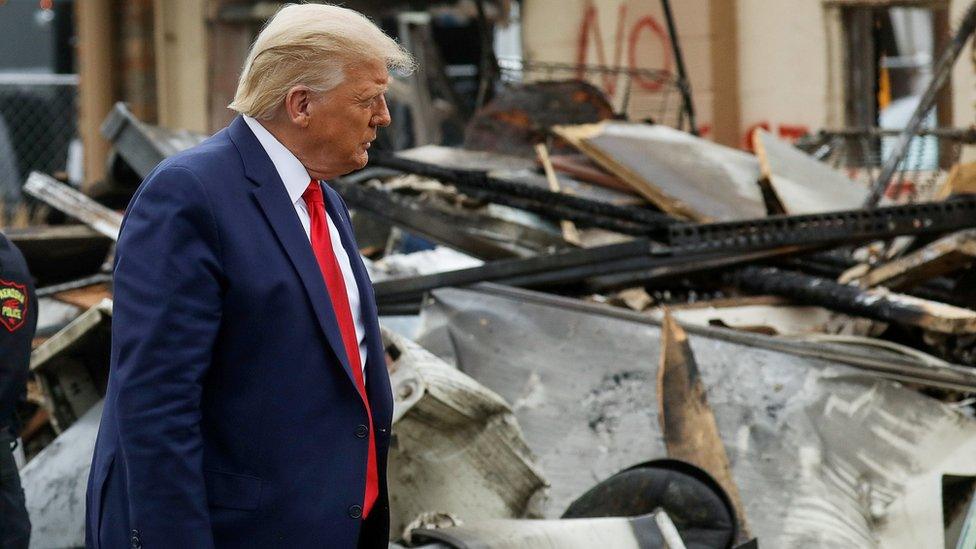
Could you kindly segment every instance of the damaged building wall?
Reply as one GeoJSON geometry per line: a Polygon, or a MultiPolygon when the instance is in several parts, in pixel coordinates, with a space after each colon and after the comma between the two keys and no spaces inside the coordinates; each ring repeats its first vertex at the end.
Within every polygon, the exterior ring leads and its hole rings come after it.
{"type": "MultiPolygon", "coordinates": [[[[791,140],[809,131],[845,125],[845,81],[848,77],[843,10],[860,3],[826,0],[696,0],[672,3],[692,87],[699,127],[704,135],[730,146],[750,147],[748,136],[752,129],[762,127],[791,140]]],[[[523,11],[523,51],[527,60],[574,63],[582,60],[590,64],[675,71],[659,2],[638,2],[631,0],[574,0],[570,2],[539,0],[527,3],[523,11]]],[[[954,67],[947,101],[942,108],[952,115],[944,123],[965,128],[976,118],[976,76],[969,54],[954,67]]],[[[872,2],[873,6],[915,5],[948,10],[948,28],[933,27],[936,34],[956,28],[969,3],[959,0],[939,2],[872,2]]],[[[637,84],[632,89],[630,115],[643,115],[660,91],[658,86],[637,84]]],[[[610,78],[595,76],[589,80],[619,101],[623,85],[610,78]]]]}
{"type": "MultiPolygon", "coordinates": [[[[527,61],[538,62],[581,63],[628,69],[656,69],[676,72],[675,63],[660,2],[648,2],[633,0],[533,0],[523,7],[523,54],[527,61]]],[[[712,81],[712,33],[709,16],[713,0],[685,0],[671,3],[692,87],[698,125],[711,128],[715,85],[712,81]]],[[[644,77],[636,77],[630,86],[629,114],[636,118],[651,116],[656,119],[662,118],[660,105],[665,94],[674,108],[681,104],[676,90],[668,90],[666,84],[644,77]]],[[[589,80],[606,92],[612,103],[618,106],[627,92],[627,78],[592,74],[589,80]]]]}

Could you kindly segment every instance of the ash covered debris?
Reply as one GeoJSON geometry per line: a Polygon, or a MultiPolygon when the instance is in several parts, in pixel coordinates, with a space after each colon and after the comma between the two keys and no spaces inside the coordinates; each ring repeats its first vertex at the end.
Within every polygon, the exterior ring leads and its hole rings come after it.
{"type": "MultiPolygon", "coordinates": [[[[687,73],[558,62],[478,58],[470,74],[444,49],[433,49],[446,18],[500,26],[513,2],[476,2],[409,13],[376,9],[402,31],[426,70],[392,83],[389,101],[398,121],[379,137],[366,168],[328,182],[345,200],[375,293],[396,406],[390,457],[391,547],[666,547],[713,548],[746,547],[960,547],[976,533],[976,418],[976,168],[976,137],[971,127],[953,128],[931,110],[958,53],[976,25],[976,5],[939,24],[955,33],[938,40],[940,48],[897,128],[852,112],[850,127],[798,132],[760,126],[733,141],[685,123],[715,114],[695,108],[687,73]]],[[[3,230],[23,252],[38,282],[41,313],[26,400],[19,405],[25,489],[37,547],[83,546],[84,487],[107,381],[112,317],[112,263],[123,210],[142,181],[160,161],[203,140],[207,132],[171,129],[139,119],[131,107],[119,102],[100,128],[110,145],[99,181],[78,191],[64,173],[29,172],[19,193],[39,223],[3,230]]],[[[259,6],[214,9],[215,32],[265,16],[259,6]]],[[[537,8],[523,1],[526,45],[547,52],[537,8]]],[[[824,10],[849,9],[849,25],[867,24],[859,2],[828,2],[824,10]]],[[[906,70],[881,55],[877,69],[906,70]]]]}

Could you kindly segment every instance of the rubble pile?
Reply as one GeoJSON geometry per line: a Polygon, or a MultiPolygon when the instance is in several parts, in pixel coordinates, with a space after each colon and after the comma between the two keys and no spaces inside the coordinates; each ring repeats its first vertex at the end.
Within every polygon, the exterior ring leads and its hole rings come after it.
{"type": "MultiPolygon", "coordinates": [[[[373,279],[396,404],[390,465],[393,544],[406,547],[756,547],[920,547],[942,539],[949,548],[976,526],[976,466],[969,457],[976,448],[976,292],[971,273],[976,225],[975,172],[961,164],[943,173],[926,197],[865,205],[873,190],[766,131],[753,134],[754,155],[665,126],[616,118],[594,88],[566,83],[515,86],[474,116],[464,148],[433,146],[372,153],[367,168],[330,182],[351,208],[359,245],[373,279]],[[515,116],[521,109],[560,94],[567,116],[515,116]]],[[[157,162],[203,139],[143,124],[119,104],[102,128],[113,144],[108,178],[95,196],[85,196],[44,173],[31,174],[23,191],[67,216],[67,223],[10,231],[39,280],[40,320],[22,436],[28,464],[21,469],[38,547],[83,545],[83,492],[108,372],[112,312],[110,264],[123,205],[157,162]]]]}

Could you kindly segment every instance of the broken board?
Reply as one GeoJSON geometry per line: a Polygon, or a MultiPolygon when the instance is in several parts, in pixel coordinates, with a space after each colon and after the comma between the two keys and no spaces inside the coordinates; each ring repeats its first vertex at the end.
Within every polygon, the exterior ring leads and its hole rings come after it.
{"type": "Polygon", "coordinates": [[[766,216],[766,208],[758,182],[760,175],[758,161],[750,154],[720,145],[665,126],[614,121],[588,125],[552,127],[555,133],[572,144],[598,164],[630,185],[636,191],[669,214],[701,222],[752,219],[766,216]]]}
{"type": "Polygon", "coordinates": [[[967,230],[951,234],[933,242],[913,252],[875,267],[857,281],[863,286],[870,287],[882,285],[891,289],[904,290],[933,278],[947,274],[967,266],[976,258],[976,230],[967,230]]]}
{"type": "Polygon", "coordinates": [[[753,132],[753,144],[763,178],[768,181],[786,213],[790,215],[819,213],[833,211],[858,209],[867,197],[868,189],[851,180],[826,164],[815,159],[798,149],[763,130],[753,132]]]}
{"type": "Polygon", "coordinates": [[[738,488],[733,478],[728,456],[719,433],[714,414],[708,403],[705,389],[686,333],[665,308],[664,319],[661,328],[661,350],[657,378],[658,420],[669,457],[687,462],[699,467],[711,475],[727,494],[734,508],[738,522],[740,538],[749,537],[744,509],[738,488]]]}

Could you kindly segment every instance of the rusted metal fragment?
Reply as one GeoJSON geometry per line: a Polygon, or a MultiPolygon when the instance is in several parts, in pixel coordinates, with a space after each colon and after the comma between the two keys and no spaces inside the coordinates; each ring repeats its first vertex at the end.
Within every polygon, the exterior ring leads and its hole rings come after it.
{"type": "Polygon", "coordinates": [[[883,288],[867,289],[793,271],[786,271],[771,267],[748,266],[736,271],[727,278],[738,287],[753,293],[777,295],[788,298],[802,304],[815,305],[836,311],[862,317],[916,327],[945,334],[976,334],[976,311],[902,294],[893,293],[883,288]]]}
{"type": "Polygon", "coordinates": [[[891,289],[907,289],[933,278],[947,274],[970,265],[976,257],[976,230],[966,230],[949,235],[933,242],[913,252],[875,267],[856,281],[864,287],[872,287],[882,285],[891,289]]]}
{"type": "Polygon", "coordinates": [[[553,127],[555,133],[572,144],[599,165],[628,184],[636,191],[667,213],[701,222],[751,219],[767,215],[761,191],[757,184],[760,174],[758,162],[752,155],[711,142],[665,126],[612,121],[586,125],[553,127]]]}
{"type": "Polygon", "coordinates": [[[763,176],[770,184],[786,214],[804,214],[853,209],[857,208],[862,204],[868,193],[868,189],[853,181],[831,167],[817,160],[766,131],[760,129],[753,133],[753,143],[763,176]]]}
{"type": "Polygon", "coordinates": [[[508,405],[501,397],[406,338],[383,329],[384,344],[392,360],[388,367],[395,398],[393,434],[388,471],[390,487],[391,530],[395,537],[420,514],[430,512],[447,512],[465,521],[492,518],[512,518],[537,515],[536,507],[543,499],[548,485],[524,440],[516,419],[508,405]]]}
{"type": "Polygon", "coordinates": [[[110,209],[105,207],[78,191],[58,181],[54,178],[38,172],[32,172],[23,188],[27,193],[89,226],[97,232],[113,240],[117,240],[122,221],[122,215],[110,209]]]}
{"type": "MultiPolygon", "coordinates": [[[[531,158],[534,144],[545,142],[550,126],[592,123],[612,118],[614,114],[612,107],[599,89],[586,82],[571,80],[542,82],[511,85],[501,90],[492,101],[475,113],[466,130],[464,146],[469,149],[494,151],[531,158]]],[[[569,147],[555,146],[554,153],[571,152],[569,147]]]]}
{"type": "Polygon", "coordinates": [[[666,309],[661,329],[661,351],[657,379],[658,419],[669,457],[692,463],[710,474],[719,484],[730,498],[739,523],[740,537],[749,537],[744,508],[738,488],[733,478],[728,457],[718,429],[712,409],[708,404],[705,389],[685,332],[666,309]]]}

